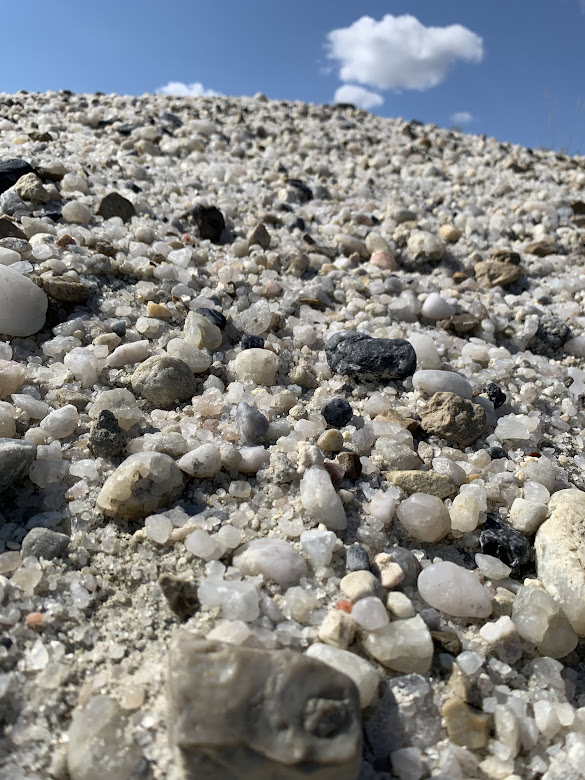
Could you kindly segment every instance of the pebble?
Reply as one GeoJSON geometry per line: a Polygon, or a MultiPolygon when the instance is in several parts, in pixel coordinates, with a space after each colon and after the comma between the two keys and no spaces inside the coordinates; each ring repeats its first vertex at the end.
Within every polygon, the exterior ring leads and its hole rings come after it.
{"type": "Polygon", "coordinates": [[[168,355],[173,358],[177,358],[185,362],[194,374],[202,373],[208,370],[212,363],[212,357],[205,351],[198,348],[181,338],[174,338],[169,340],[166,346],[166,350],[168,355]]]}
{"type": "Polygon", "coordinates": [[[475,496],[469,493],[459,493],[454,499],[449,511],[451,523],[451,529],[462,534],[474,531],[477,527],[479,520],[479,504],[475,496]]]}
{"type": "Polygon", "coordinates": [[[544,521],[548,513],[548,509],[546,504],[531,501],[518,497],[513,502],[510,508],[509,519],[510,525],[527,536],[534,534],[544,521]]]}
{"type": "Polygon", "coordinates": [[[361,709],[365,708],[372,702],[379,685],[379,675],[375,668],[366,660],[355,654],[323,643],[315,642],[307,649],[306,655],[321,661],[329,666],[346,675],[354,682],[359,692],[361,709]]]}
{"type": "Polygon", "coordinates": [[[351,420],[353,416],[353,410],[351,406],[345,399],[339,398],[334,398],[326,403],[321,409],[321,413],[328,425],[340,428],[348,424],[351,420]]]}
{"type": "Polygon", "coordinates": [[[31,556],[48,560],[52,560],[63,556],[69,544],[69,538],[66,534],[60,533],[51,529],[40,527],[35,527],[29,531],[22,541],[22,546],[21,550],[23,558],[31,556]]]}
{"type": "Polygon", "coordinates": [[[397,510],[398,519],[413,539],[428,543],[438,541],[448,533],[451,527],[449,513],[439,497],[422,493],[415,493],[400,503],[397,510]]]}
{"type": "Polygon", "coordinates": [[[380,582],[376,576],[368,571],[362,570],[358,570],[345,575],[341,580],[339,586],[342,593],[353,602],[357,602],[358,600],[373,596],[379,597],[383,596],[384,592],[380,582]]]}
{"type": "Polygon", "coordinates": [[[458,617],[481,618],[487,617],[491,614],[492,608],[490,597],[479,581],[475,573],[449,561],[444,561],[431,565],[421,571],[418,577],[417,585],[421,597],[431,606],[449,615],[458,617]]]}
{"type": "Polygon", "coordinates": [[[388,482],[399,487],[408,494],[423,493],[440,498],[446,498],[455,494],[458,489],[451,478],[445,474],[441,474],[434,471],[401,470],[383,472],[388,482]]]}
{"type": "Polygon", "coordinates": [[[328,612],[319,629],[318,636],[323,643],[346,650],[353,640],[355,631],[355,623],[349,614],[339,609],[333,609],[328,612]]]}
{"type": "Polygon", "coordinates": [[[62,215],[63,219],[70,223],[79,224],[87,224],[91,222],[92,215],[88,207],[84,203],[77,201],[70,201],[63,206],[62,211],[62,215]]]}
{"type": "Polygon", "coordinates": [[[577,645],[579,637],[572,627],[567,617],[562,610],[560,604],[542,588],[522,586],[515,595],[511,617],[518,634],[525,640],[534,644],[542,655],[553,658],[562,658],[574,650],[577,645]]]}
{"type": "Polygon", "coordinates": [[[249,233],[247,237],[248,247],[251,247],[258,244],[262,249],[268,249],[270,246],[270,236],[264,224],[259,222],[249,233]]]}
{"type": "Polygon", "coordinates": [[[172,458],[165,454],[153,452],[140,452],[129,456],[106,480],[97,498],[97,508],[107,516],[117,520],[139,519],[155,513],[160,509],[178,499],[183,491],[183,477],[181,471],[172,458]]]}
{"type": "Polygon", "coordinates": [[[252,382],[258,385],[271,386],[274,384],[276,373],[280,363],[279,358],[272,352],[264,349],[250,348],[239,353],[234,361],[233,369],[237,379],[243,382],[252,382]]]}
{"type": "Polygon", "coordinates": [[[300,483],[300,491],[302,507],[309,517],[318,523],[322,523],[330,530],[344,530],[347,526],[347,520],[344,507],[332,484],[331,479],[325,468],[318,466],[312,466],[305,471],[300,483]]]}
{"type": "Polygon", "coordinates": [[[269,420],[259,411],[245,402],[240,402],[237,407],[235,417],[238,434],[241,441],[245,444],[256,444],[263,440],[269,428],[269,420]]]}
{"type": "Polygon", "coordinates": [[[258,335],[244,334],[241,339],[240,345],[242,350],[255,349],[264,349],[265,341],[263,337],[258,335]]]}
{"type": "Polygon", "coordinates": [[[177,462],[178,467],[184,472],[190,476],[200,479],[212,479],[222,470],[222,459],[220,451],[213,443],[205,443],[181,456],[177,462]]]}
{"type": "Polygon", "coordinates": [[[197,583],[193,580],[189,580],[166,573],[159,576],[158,583],[171,611],[178,616],[181,620],[185,620],[195,614],[199,608],[199,601],[197,593],[197,583]]]}
{"type": "Polygon", "coordinates": [[[151,346],[149,341],[145,339],[130,343],[120,345],[109,355],[106,361],[107,368],[119,368],[127,365],[144,361],[151,355],[151,346]]]}
{"type": "Polygon", "coordinates": [[[425,411],[421,416],[420,427],[428,433],[439,436],[462,447],[468,446],[481,436],[486,427],[486,412],[481,405],[470,401],[460,395],[453,392],[436,392],[429,401],[425,411]]]}
{"type": "Polygon", "coordinates": [[[3,399],[16,393],[16,392],[26,379],[26,367],[14,361],[0,359],[0,398],[3,399]]]}
{"type": "Polygon", "coordinates": [[[8,266],[14,264],[12,263],[18,262],[22,259],[20,254],[12,249],[0,247],[0,265],[4,265],[8,266]]]}
{"type": "Polygon", "coordinates": [[[444,251],[444,245],[438,238],[428,231],[415,230],[410,233],[407,243],[407,254],[419,262],[440,261],[444,251]]]}
{"type": "Polygon", "coordinates": [[[489,260],[475,263],[474,268],[475,278],[480,287],[490,288],[498,286],[502,287],[506,287],[518,281],[521,275],[522,270],[519,266],[497,260],[489,260]]]}
{"type": "Polygon", "coordinates": [[[508,577],[511,572],[511,568],[498,559],[492,556],[480,553],[476,553],[474,557],[478,568],[486,578],[497,581],[508,577]]]}
{"type": "Polygon", "coordinates": [[[4,192],[15,185],[20,178],[28,174],[34,174],[34,170],[28,162],[19,158],[8,158],[0,161],[0,193],[4,192]]]}
{"type": "Polygon", "coordinates": [[[497,516],[489,514],[480,534],[480,544],[482,553],[495,557],[510,567],[513,573],[520,571],[531,560],[531,547],[526,537],[508,524],[500,520],[497,516]]]}
{"type": "Polygon", "coordinates": [[[417,366],[419,369],[418,373],[422,370],[440,369],[442,362],[437,350],[435,343],[429,335],[422,333],[411,333],[408,339],[414,349],[416,354],[417,366]]]}
{"type": "Polygon", "coordinates": [[[351,544],[346,549],[346,569],[348,572],[359,571],[368,571],[370,567],[369,555],[366,549],[362,546],[358,544],[351,544]]]}
{"type": "Polygon", "coordinates": [[[254,540],[236,551],[231,563],[245,575],[252,575],[261,574],[267,579],[275,582],[285,589],[298,584],[301,579],[307,576],[307,566],[302,556],[287,541],[277,538],[264,538],[254,540]]]}
{"type": "Polygon", "coordinates": [[[503,392],[499,386],[492,382],[488,382],[486,386],[486,393],[489,399],[492,403],[495,409],[501,407],[506,401],[507,397],[505,393],[503,392]]]}
{"type": "Polygon", "coordinates": [[[416,367],[416,354],[411,344],[403,339],[393,339],[373,338],[365,333],[356,333],[340,332],[329,338],[325,345],[325,352],[329,366],[334,372],[366,379],[384,380],[403,379],[414,374],[416,367]]]}
{"type": "Polygon", "coordinates": [[[14,192],[21,198],[35,203],[44,204],[48,203],[51,199],[49,194],[43,185],[39,177],[34,173],[28,173],[18,179],[14,186],[14,192]]]}
{"type": "Polygon", "coordinates": [[[388,593],[386,599],[386,607],[395,618],[404,619],[414,617],[416,613],[414,606],[410,598],[403,593],[398,591],[393,591],[388,593]]]}
{"type": "Polygon", "coordinates": [[[437,293],[430,293],[423,304],[421,310],[421,315],[426,318],[432,320],[440,320],[450,317],[456,313],[456,309],[437,293]]]}
{"type": "Polygon", "coordinates": [[[108,409],[104,409],[99,412],[96,420],[92,424],[88,439],[88,446],[91,452],[97,457],[112,458],[118,456],[124,450],[126,443],[126,435],[124,431],[120,426],[114,413],[108,409]]]}
{"type": "Polygon", "coordinates": [[[227,325],[227,321],[224,315],[218,310],[205,307],[198,307],[195,311],[199,314],[206,318],[214,325],[222,331],[227,325]]]}
{"type": "Polygon", "coordinates": [[[40,427],[46,434],[54,439],[62,439],[71,436],[75,431],[77,427],[79,419],[79,413],[76,407],[70,403],[60,408],[52,411],[38,423],[40,427]]]}
{"type": "Polygon", "coordinates": [[[316,571],[330,564],[337,541],[337,536],[331,531],[327,531],[316,529],[310,529],[301,533],[300,538],[300,543],[314,570],[316,571]]]}
{"type": "Polygon", "coordinates": [[[240,314],[235,323],[239,329],[250,335],[259,336],[270,329],[272,321],[272,312],[266,301],[262,300],[253,304],[247,309],[240,314]]]}
{"type": "Polygon", "coordinates": [[[71,280],[52,277],[43,280],[42,285],[43,289],[52,300],[67,304],[72,306],[76,304],[82,304],[87,302],[89,295],[89,289],[87,285],[83,283],[71,280]]]}
{"type": "Polygon", "coordinates": [[[124,222],[130,221],[132,217],[136,215],[136,211],[134,205],[127,199],[118,193],[112,191],[101,199],[97,214],[107,220],[117,216],[124,222]]]}
{"type": "Polygon", "coordinates": [[[225,220],[221,211],[215,206],[208,207],[199,205],[193,208],[189,214],[189,216],[195,223],[198,229],[200,237],[203,241],[207,239],[214,243],[219,243],[223,232],[225,228],[225,220]]]}
{"type": "Polygon", "coordinates": [[[418,616],[406,619],[394,620],[378,630],[369,632],[364,641],[364,648],[372,657],[386,667],[399,672],[424,674],[429,671],[432,661],[434,650],[433,642],[428,629],[423,620],[418,616]]]}
{"type": "Polygon", "coordinates": [[[8,266],[0,265],[0,333],[10,336],[25,337],[33,335],[43,328],[48,305],[48,297],[44,291],[24,275],[8,266]]]}
{"type": "Polygon", "coordinates": [[[164,409],[175,406],[179,403],[189,400],[195,395],[197,385],[190,367],[181,359],[163,355],[156,355],[146,359],[133,373],[131,381],[133,391],[144,398],[152,405],[164,409]]]}
{"type": "Polygon", "coordinates": [[[359,627],[367,631],[373,631],[381,628],[390,622],[388,612],[382,601],[374,596],[359,599],[353,606],[351,615],[359,627]]]}
{"type": "Polygon", "coordinates": [[[483,713],[456,697],[452,697],[446,701],[441,710],[450,740],[456,744],[471,750],[477,750],[487,747],[490,735],[491,717],[487,714],[483,713]]]}
{"type": "Polygon", "coordinates": [[[465,399],[471,400],[473,394],[471,386],[465,378],[455,372],[431,369],[424,369],[415,372],[412,380],[414,388],[432,397],[437,393],[445,393],[454,394],[465,399]]]}
{"type": "Polygon", "coordinates": [[[336,429],[330,429],[323,432],[319,437],[317,441],[317,445],[322,451],[334,453],[340,451],[343,447],[345,442],[342,433],[336,429]]]}
{"type": "Polygon", "coordinates": [[[183,329],[183,339],[198,349],[206,348],[211,351],[217,350],[221,346],[223,339],[222,333],[219,327],[207,317],[195,311],[189,311],[186,318],[183,329]]]}

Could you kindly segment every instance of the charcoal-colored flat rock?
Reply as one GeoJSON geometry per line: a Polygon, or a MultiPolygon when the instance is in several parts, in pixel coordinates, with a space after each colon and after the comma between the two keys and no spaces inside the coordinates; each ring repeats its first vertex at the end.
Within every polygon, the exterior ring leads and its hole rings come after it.
{"type": "Polygon", "coordinates": [[[198,229],[201,239],[207,239],[212,241],[212,243],[219,243],[221,234],[225,228],[225,223],[224,216],[218,208],[214,207],[196,206],[190,211],[188,215],[195,223],[198,229]]]}
{"type": "Polygon", "coordinates": [[[412,375],[416,369],[416,354],[413,347],[408,341],[401,339],[374,338],[365,333],[341,331],[329,338],[325,345],[325,352],[329,366],[334,372],[358,377],[365,380],[400,380],[412,375]]]}
{"type": "Polygon", "coordinates": [[[23,557],[33,556],[37,558],[43,558],[47,560],[51,560],[61,557],[68,547],[69,541],[69,537],[65,534],[57,532],[51,529],[41,527],[37,527],[30,530],[23,540],[21,549],[23,557]]]}
{"type": "Polygon", "coordinates": [[[106,195],[101,201],[98,210],[98,214],[107,220],[113,217],[119,217],[125,222],[129,221],[136,213],[134,206],[130,201],[118,193],[113,192],[106,195]]]}
{"type": "Polygon", "coordinates": [[[4,192],[16,184],[19,178],[26,175],[34,172],[32,166],[25,160],[17,158],[12,158],[6,160],[0,161],[0,194],[4,192]]]}
{"type": "Polygon", "coordinates": [[[23,477],[28,471],[34,460],[36,453],[36,446],[29,442],[7,438],[0,438],[0,494],[15,482],[23,477]]]}

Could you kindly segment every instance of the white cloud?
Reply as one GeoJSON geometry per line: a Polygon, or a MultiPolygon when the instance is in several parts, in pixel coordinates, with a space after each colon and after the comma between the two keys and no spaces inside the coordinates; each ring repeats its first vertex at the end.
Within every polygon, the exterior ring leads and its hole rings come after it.
{"type": "Polygon", "coordinates": [[[334,102],[339,103],[350,103],[358,107],[366,110],[372,108],[382,105],[385,99],[379,94],[368,90],[362,87],[348,84],[342,86],[337,89],[334,95],[334,102]]]}
{"type": "Polygon", "coordinates": [[[172,96],[193,97],[198,97],[207,96],[205,97],[221,96],[221,94],[211,89],[205,89],[201,82],[195,82],[188,84],[176,81],[171,81],[165,86],[156,89],[157,94],[172,96]]]}
{"type": "Polygon", "coordinates": [[[411,89],[424,90],[438,85],[444,80],[451,65],[458,60],[470,62],[480,62],[483,57],[483,42],[481,37],[459,24],[442,27],[426,27],[411,15],[394,16],[387,14],[379,22],[368,16],[363,16],[348,27],[333,30],[327,34],[328,57],[339,62],[339,76],[342,81],[353,81],[382,89],[411,89]]]}
{"type": "Polygon", "coordinates": [[[452,123],[456,125],[464,125],[474,121],[475,117],[469,112],[465,111],[460,111],[452,114],[450,118],[452,123]]]}

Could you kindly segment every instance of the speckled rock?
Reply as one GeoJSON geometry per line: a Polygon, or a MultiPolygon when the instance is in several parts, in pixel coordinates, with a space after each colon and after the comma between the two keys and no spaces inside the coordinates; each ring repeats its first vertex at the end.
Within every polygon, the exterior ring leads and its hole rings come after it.
{"type": "Polygon", "coordinates": [[[363,379],[385,380],[402,379],[412,375],[416,369],[416,354],[411,344],[403,339],[378,339],[361,332],[346,332],[342,331],[329,338],[325,345],[325,351],[329,365],[336,373],[359,377],[363,379]]]}
{"type": "Polygon", "coordinates": [[[481,436],[486,426],[486,413],[483,407],[451,392],[438,392],[433,395],[429,402],[425,411],[421,416],[420,427],[428,433],[437,435],[462,447],[469,445],[481,436]]]}
{"type": "Polygon", "coordinates": [[[168,408],[191,399],[196,393],[196,381],[190,368],[183,360],[165,355],[155,355],[145,360],[134,372],[132,376],[132,389],[154,406],[161,408],[168,408]]]}

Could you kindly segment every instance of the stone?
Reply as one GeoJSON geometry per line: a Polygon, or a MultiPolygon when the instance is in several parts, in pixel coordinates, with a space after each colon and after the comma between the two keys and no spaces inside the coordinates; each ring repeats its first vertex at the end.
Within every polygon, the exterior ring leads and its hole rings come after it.
{"type": "Polygon", "coordinates": [[[160,509],[178,499],[183,491],[183,477],[179,468],[170,456],[155,452],[139,452],[130,456],[108,477],[97,498],[97,508],[107,516],[117,520],[140,519],[155,513],[160,509]]]}
{"type": "Polygon", "coordinates": [[[477,283],[482,287],[490,288],[498,286],[505,287],[517,281],[521,277],[522,270],[519,266],[498,260],[488,260],[475,263],[474,270],[477,283]]]}
{"type": "Polygon", "coordinates": [[[175,338],[169,340],[166,346],[167,354],[172,357],[181,359],[188,365],[192,372],[196,374],[205,372],[211,365],[213,361],[211,355],[181,338],[175,338]]]}
{"type": "Polygon", "coordinates": [[[481,552],[499,559],[511,568],[513,574],[518,573],[531,561],[531,546],[526,536],[515,529],[510,525],[500,520],[498,516],[489,513],[480,533],[480,542],[481,552]]]}
{"type": "Polygon", "coordinates": [[[323,452],[332,452],[332,453],[340,451],[344,445],[343,435],[336,429],[330,429],[323,432],[319,437],[317,441],[317,445],[323,452]]]}
{"type": "Polygon", "coordinates": [[[55,439],[60,439],[69,437],[74,433],[77,427],[79,419],[79,413],[76,407],[70,403],[55,410],[53,410],[45,417],[41,421],[39,425],[42,430],[49,436],[55,439]]]}
{"type": "Polygon", "coordinates": [[[479,326],[480,322],[477,318],[467,312],[460,312],[452,315],[445,319],[440,320],[438,324],[440,328],[458,334],[462,334],[471,333],[479,326]]]}
{"type": "Polygon", "coordinates": [[[441,710],[442,717],[444,717],[449,739],[456,744],[471,750],[478,750],[487,746],[490,734],[491,718],[489,714],[483,713],[467,704],[457,697],[452,697],[446,701],[441,710]]]}
{"type": "Polygon", "coordinates": [[[328,425],[340,428],[348,424],[351,420],[353,416],[353,410],[351,406],[345,399],[339,398],[333,398],[322,407],[321,413],[328,425]]]}
{"type": "Polygon", "coordinates": [[[381,695],[375,708],[367,719],[364,727],[367,740],[379,768],[383,770],[389,754],[399,749],[411,747],[422,749],[434,747],[441,737],[441,715],[434,701],[433,690],[429,681],[419,674],[407,674],[392,678],[380,685],[381,695]]]}
{"type": "Polygon", "coordinates": [[[249,233],[247,237],[248,247],[251,247],[258,244],[262,249],[268,249],[270,246],[270,236],[264,224],[259,222],[249,233]]]}
{"type": "Polygon", "coordinates": [[[416,354],[411,344],[403,339],[395,339],[373,338],[366,333],[341,331],[330,337],[325,344],[325,352],[329,366],[336,373],[354,376],[363,380],[400,380],[413,375],[416,369],[416,354]]]}
{"type": "MultiPolygon", "coordinates": [[[[258,592],[256,588],[252,583],[244,581],[226,581],[219,579],[208,579],[201,582],[198,589],[198,597],[202,607],[213,608],[221,607],[221,616],[229,620],[241,620],[245,622],[251,622],[258,618],[260,614],[258,592]]],[[[208,559],[213,559],[203,555],[202,550],[199,556],[208,559]]],[[[195,530],[195,534],[204,532],[195,530]]]]}
{"type": "Polygon", "coordinates": [[[442,258],[444,251],[444,244],[430,232],[419,230],[413,230],[410,235],[407,242],[407,252],[410,257],[420,262],[438,261],[442,258]]]}
{"type": "Polygon", "coordinates": [[[479,438],[485,430],[486,424],[486,413],[484,408],[479,404],[474,403],[453,392],[436,392],[430,400],[425,411],[421,416],[420,425],[427,433],[437,435],[461,447],[468,446],[479,438]]]}
{"type": "Polygon", "coordinates": [[[463,233],[452,224],[445,224],[440,226],[439,232],[440,238],[445,242],[449,244],[453,244],[457,242],[463,233]]]}
{"type": "Polygon", "coordinates": [[[85,224],[90,223],[92,215],[88,207],[83,203],[79,201],[70,201],[63,206],[62,211],[62,216],[64,220],[70,223],[85,224]]]}
{"type": "Polygon", "coordinates": [[[124,449],[126,445],[126,435],[124,430],[120,426],[114,413],[108,409],[104,409],[99,412],[97,419],[92,424],[88,439],[88,446],[91,452],[97,457],[112,458],[118,456],[124,449]]]}
{"type": "Polygon", "coordinates": [[[265,340],[262,336],[249,334],[244,334],[241,339],[240,346],[241,350],[256,349],[263,349],[265,344],[265,340]]]}
{"type": "Polygon", "coordinates": [[[254,539],[236,550],[231,563],[244,575],[253,575],[262,574],[266,580],[275,582],[284,589],[298,584],[301,579],[307,576],[307,565],[302,556],[293,548],[289,542],[283,539],[269,538],[254,539]]]}
{"type": "Polygon", "coordinates": [[[280,363],[279,357],[269,350],[255,348],[251,348],[243,351],[238,354],[234,361],[233,366],[234,371],[238,380],[245,382],[253,382],[258,385],[270,386],[274,385],[276,373],[280,363]]]}
{"type": "Polygon", "coordinates": [[[451,522],[451,529],[461,534],[468,533],[476,529],[479,521],[479,503],[476,497],[470,493],[459,493],[454,499],[449,511],[451,522]]]}
{"type": "Polygon", "coordinates": [[[0,240],[10,239],[9,238],[21,240],[25,240],[27,235],[20,229],[14,221],[6,217],[2,217],[0,220],[0,240]]]}
{"type": "Polygon", "coordinates": [[[221,330],[210,318],[195,311],[190,311],[185,320],[183,331],[183,338],[198,349],[205,348],[211,351],[218,349],[221,346],[223,338],[221,330]]]}
{"type": "Polygon", "coordinates": [[[338,538],[334,532],[315,529],[311,529],[302,532],[300,536],[300,543],[314,570],[316,571],[330,564],[338,538]]]}
{"type": "Polygon", "coordinates": [[[353,602],[373,596],[382,597],[384,593],[382,586],[380,582],[375,575],[368,571],[358,570],[345,575],[341,580],[339,586],[342,593],[353,602]]]}
{"type": "Polygon", "coordinates": [[[22,259],[20,254],[12,249],[0,247],[0,265],[10,265],[16,262],[18,262],[22,259]]]}
{"type": "Polygon", "coordinates": [[[386,607],[395,618],[404,619],[414,617],[416,613],[412,601],[404,593],[397,591],[389,592],[386,598],[386,607]]]}
{"type": "Polygon", "coordinates": [[[319,629],[318,636],[320,641],[328,645],[342,649],[347,649],[353,640],[356,626],[354,621],[349,614],[339,609],[333,609],[328,612],[319,629]]]}
{"type": "Polygon", "coordinates": [[[511,568],[505,564],[499,559],[489,555],[485,555],[481,553],[477,553],[474,557],[478,568],[486,578],[496,581],[507,578],[511,572],[511,568]]]}
{"type": "Polygon", "coordinates": [[[473,394],[471,386],[465,378],[455,372],[431,369],[424,369],[416,372],[413,377],[413,387],[418,390],[428,395],[432,396],[438,393],[444,393],[455,394],[465,399],[471,400],[473,394]]]}
{"type": "Polygon", "coordinates": [[[296,780],[310,776],[324,780],[357,780],[360,771],[362,742],[359,694],[354,682],[345,675],[320,661],[290,650],[265,650],[202,640],[182,630],[173,637],[169,655],[169,739],[177,761],[178,777],[182,780],[222,777],[226,780],[256,780],[260,777],[296,780]],[[255,716],[250,718],[250,702],[253,698],[255,716]]]}
{"type": "Polygon", "coordinates": [[[190,400],[196,393],[196,381],[189,366],[182,360],[165,355],[155,355],[145,360],[133,373],[131,382],[133,391],[141,396],[154,406],[165,409],[175,406],[179,403],[190,400]]]}
{"type": "Polygon", "coordinates": [[[0,161],[0,194],[4,192],[15,185],[20,178],[30,174],[34,174],[34,170],[28,162],[22,159],[16,158],[12,158],[0,161]]]}
{"type": "Polygon", "coordinates": [[[221,470],[222,466],[222,460],[220,451],[213,443],[206,443],[189,451],[180,457],[177,463],[180,469],[190,476],[200,479],[211,479],[217,475],[221,470]]]}
{"type": "Polygon", "coordinates": [[[226,317],[218,310],[205,307],[197,307],[194,311],[207,319],[220,330],[222,330],[226,327],[227,323],[226,317]]]}
{"type": "Polygon", "coordinates": [[[199,205],[195,207],[188,213],[188,217],[195,223],[198,229],[201,240],[209,240],[214,244],[220,243],[220,239],[225,227],[225,220],[223,215],[219,209],[213,206],[207,207],[199,205]]]}
{"type": "Polygon", "coordinates": [[[0,334],[5,334],[9,336],[24,337],[31,336],[43,328],[48,304],[48,298],[45,292],[33,282],[22,274],[10,267],[0,265],[0,334]]]}
{"type": "Polygon", "coordinates": [[[519,497],[514,500],[510,508],[509,521],[510,525],[522,533],[528,536],[534,534],[544,521],[548,513],[548,509],[546,504],[530,501],[519,497]]]}
{"type": "Polygon", "coordinates": [[[545,315],[539,319],[537,332],[530,344],[531,351],[547,356],[554,357],[556,352],[562,348],[571,337],[571,329],[565,322],[553,316],[545,315]]]}
{"type": "Polygon", "coordinates": [[[537,574],[545,589],[559,605],[569,620],[574,631],[581,636],[585,634],[585,556],[583,552],[583,540],[585,536],[585,492],[575,489],[559,490],[551,496],[548,507],[550,513],[549,517],[538,529],[534,544],[537,574]]]}
{"type": "Polygon", "coordinates": [[[364,647],[367,652],[384,666],[398,672],[424,674],[430,670],[434,651],[433,641],[428,629],[421,617],[418,615],[411,618],[393,621],[378,630],[369,632],[364,641],[364,647]]]}
{"type": "Polygon", "coordinates": [[[112,192],[103,197],[100,203],[97,214],[107,220],[117,216],[125,222],[129,221],[136,213],[134,206],[130,201],[118,193],[112,192]]]}
{"type": "Polygon", "coordinates": [[[355,482],[361,475],[363,468],[358,454],[354,452],[340,452],[337,456],[336,460],[342,468],[344,473],[344,478],[355,482]]]}
{"type": "Polygon", "coordinates": [[[306,470],[301,480],[300,487],[301,502],[304,510],[315,522],[322,523],[330,530],[344,530],[347,526],[347,520],[344,507],[332,483],[329,475],[325,468],[315,465],[306,470]]]}
{"type": "Polygon", "coordinates": [[[374,596],[371,596],[358,600],[353,606],[351,614],[357,625],[364,630],[369,631],[373,631],[381,628],[389,623],[389,617],[387,609],[381,600],[374,596]]]}
{"type": "Polygon", "coordinates": [[[449,514],[442,501],[438,497],[419,492],[415,493],[398,505],[397,514],[398,519],[410,535],[416,540],[429,543],[438,541],[448,533],[451,527],[449,514]]]}
{"type": "Polygon", "coordinates": [[[50,277],[42,279],[42,285],[43,289],[52,300],[71,305],[82,304],[87,302],[89,295],[89,289],[86,284],[67,279],[55,277],[50,277]]]}
{"type": "Polygon", "coordinates": [[[245,402],[240,402],[237,407],[235,417],[237,430],[240,440],[245,444],[256,444],[263,441],[269,427],[269,421],[261,412],[245,402]]]}
{"type": "MultiPolygon", "coordinates": [[[[490,648],[503,663],[514,664],[522,657],[523,650],[518,632],[514,623],[509,616],[504,615],[492,622],[485,623],[480,629],[479,634],[488,644],[490,648]]],[[[570,631],[570,627],[567,620],[567,626],[570,631]]]]}
{"type": "Polygon", "coordinates": [[[359,571],[368,571],[370,567],[369,555],[366,549],[362,546],[358,544],[352,544],[346,548],[346,569],[348,572],[359,571]]]}
{"type": "Polygon", "coordinates": [[[487,617],[493,612],[490,597],[474,572],[449,561],[443,561],[428,566],[419,573],[417,584],[419,593],[426,603],[438,610],[456,617],[483,618],[487,617]]]}
{"type": "Polygon", "coordinates": [[[428,295],[421,308],[421,315],[427,319],[436,320],[441,320],[450,317],[456,313],[456,309],[437,293],[432,292],[428,295]]]}
{"type": "Polygon", "coordinates": [[[413,450],[410,443],[400,443],[395,436],[382,436],[375,441],[374,453],[382,459],[382,465],[386,467],[390,467],[393,472],[399,472],[410,471],[418,469],[423,463],[420,457],[413,450]]]}
{"type": "Polygon", "coordinates": [[[165,573],[160,575],[158,583],[171,611],[175,614],[182,620],[186,620],[197,612],[199,605],[199,601],[197,593],[197,582],[165,573]]]}
{"type": "Polygon", "coordinates": [[[39,177],[34,173],[29,173],[20,177],[14,186],[14,192],[22,199],[35,203],[44,204],[50,202],[50,195],[44,187],[39,177]]]}
{"type": "Polygon", "coordinates": [[[526,245],[524,251],[528,254],[533,254],[539,257],[544,257],[551,254],[555,254],[558,249],[555,240],[551,237],[545,237],[544,239],[530,242],[526,245]]]}
{"type": "Polygon", "coordinates": [[[317,659],[350,678],[355,684],[359,692],[361,709],[367,707],[372,701],[376,693],[379,683],[379,675],[376,669],[366,660],[352,652],[321,643],[314,643],[305,651],[308,657],[317,659]]]}
{"type": "Polygon", "coordinates": [[[388,482],[395,485],[403,490],[410,495],[417,493],[422,493],[441,498],[446,498],[454,495],[457,491],[457,487],[451,478],[445,474],[441,474],[434,471],[404,470],[394,470],[383,473],[388,482]]]}
{"type": "Polygon", "coordinates": [[[129,721],[117,703],[108,696],[100,694],[92,697],[82,708],[74,711],[68,734],[67,753],[67,769],[71,780],[102,780],[106,777],[110,780],[129,780],[141,760],[141,751],[132,739],[132,730],[129,721]]]}
{"type": "Polygon", "coordinates": [[[14,395],[25,380],[27,372],[26,366],[14,361],[0,359],[0,399],[4,399],[8,396],[14,395]]]}
{"type": "Polygon", "coordinates": [[[23,557],[33,556],[37,558],[43,558],[47,560],[51,560],[62,557],[66,550],[69,544],[69,538],[66,534],[60,533],[51,529],[41,527],[37,527],[30,530],[24,538],[22,542],[21,552],[23,557]]]}
{"type": "Polygon", "coordinates": [[[418,576],[421,570],[421,566],[418,560],[411,550],[398,545],[394,545],[385,549],[383,554],[387,556],[384,560],[385,564],[389,562],[394,562],[398,564],[402,570],[403,574],[402,580],[398,583],[401,588],[406,587],[415,587],[418,576]]]}
{"type": "Polygon", "coordinates": [[[266,300],[261,299],[250,306],[241,313],[236,319],[234,324],[242,331],[249,335],[259,336],[270,330],[273,317],[273,313],[266,300]]]}
{"type": "Polygon", "coordinates": [[[495,408],[499,408],[505,403],[507,398],[505,393],[501,389],[499,386],[492,382],[488,382],[486,386],[486,393],[489,399],[492,403],[495,408]]]}

